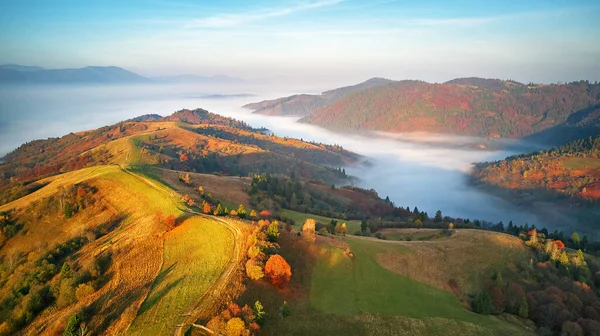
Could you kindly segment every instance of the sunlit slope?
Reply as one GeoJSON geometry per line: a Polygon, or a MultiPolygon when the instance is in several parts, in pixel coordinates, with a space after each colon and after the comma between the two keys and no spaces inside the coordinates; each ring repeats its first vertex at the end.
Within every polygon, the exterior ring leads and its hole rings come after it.
{"type": "MultiPolygon", "coordinates": [[[[459,275],[474,278],[490,274],[497,270],[523,260],[530,253],[503,234],[469,230],[461,234],[433,241],[400,242],[353,236],[319,237],[306,250],[293,234],[281,233],[281,254],[288,260],[294,271],[289,292],[275,291],[260,285],[250,285],[242,303],[251,303],[259,299],[265,306],[267,311],[277,311],[285,299],[292,308],[292,314],[285,318],[270,318],[263,332],[268,335],[452,335],[534,335],[530,325],[516,318],[479,315],[467,309],[463,294],[455,292],[446,286],[447,281],[459,275]],[[472,253],[468,253],[464,242],[469,239],[480,240],[472,245],[472,253]],[[504,253],[509,249],[516,249],[512,255],[489,257],[495,253],[504,253]],[[419,269],[423,269],[423,276],[414,275],[419,269]],[[490,266],[485,265],[484,258],[489,258],[490,266]],[[482,253],[481,259],[472,255],[482,253]],[[403,272],[403,268],[410,268],[410,272],[403,272]]],[[[465,293],[471,293],[468,289],[478,290],[482,284],[478,279],[457,278],[456,282],[465,288],[465,293]]]]}
{"type": "Polygon", "coordinates": [[[176,327],[184,321],[186,315],[190,314],[203,295],[217,280],[228,264],[234,260],[234,233],[228,228],[215,220],[202,217],[194,217],[185,221],[179,226],[165,235],[163,258],[163,263],[159,275],[155,278],[152,289],[138,312],[137,316],[127,333],[133,335],[163,335],[172,334],[176,327]]]}
{"type": "MultiPolygon", "coordinates": [[[[118,166],[99,166],[59,175],[48,179],[49,185],[16,201],[3,205],[2,210],[15,208],[17,212],[22,210],[27,212],[27,207],[34,202],[53,195],[62,187],[84,182],[97,188],[96,198],[101,210],[97,216],[101,216],[105,212],[120,216],[122,220],[117,228],[108,234],[86,244],[74,257],[76,262],[84,262],[103,253],[110,253],[112,257],[108,282],[93,294],[78,302],[62,309],[48,309],[31,323],[27,329],[29,333],[42,334],[52,334],[64,327],[65,321],[74,313],[85,307],[91,307],[94,313],[89,322],[90,328],[108,334],[120,333],[126,329],[135,317],[162,265],[163,259],[163,236],[165,228],[153,219],[157,212],[178,216],[182,214],[176,194],[163,185],[123,170],[118,166]]],[[[46,240],[65,241],[70,237],[84,233],[95,219],[85,217],[87,213],[83,211],[65,222],[57,221],[45,221],[26,223],[27,235],[12,238],[2,249],[3,255],[9,247],[13,251],[19,249],[25,254],[33,252],[41,253],[53,245],[33,243],[46,240]]]]}

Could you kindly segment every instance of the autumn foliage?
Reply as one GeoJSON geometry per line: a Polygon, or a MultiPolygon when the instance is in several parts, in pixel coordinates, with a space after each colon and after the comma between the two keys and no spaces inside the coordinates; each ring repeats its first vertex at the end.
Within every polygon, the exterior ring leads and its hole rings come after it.
{"type": "Polygon", "coordinates": [[[279,288],[286,287],[290,280],[292,273],[291,268],[284,258],[277,254],[270,256],[265,266],[265,274],[267,278],[274,285],[279,288]]]}

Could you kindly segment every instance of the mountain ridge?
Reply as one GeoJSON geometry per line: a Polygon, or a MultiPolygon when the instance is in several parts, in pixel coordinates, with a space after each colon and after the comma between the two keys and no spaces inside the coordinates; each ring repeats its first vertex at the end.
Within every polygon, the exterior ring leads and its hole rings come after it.
{"type": "Polygon", "coordinates": [[[23,84],[60,84],[83,83],[115,84],[122,83],[196,83],[219,84],[235,84],[246,83],[243,79],[224,75],[206,76],[200,76],[189,74],[152,77],[147,77],[117,66],[87,66],[79,68],[71,68],[49,69],[37,66],[31,66],[15,64],[4,64],[0,66],[0,83],[23,84]]]}
{"type": "Polygon", "coordinates": [[[573,138],[557,139],[560,124],[579,132],[585,128],[585,136],[597,134],[600,130],[597,121],[600,116],[600,84],[582,81],[565,84],[537,84],[527,85],[513,81],[505,81],[494,79],[462,78],[443,83],[429,83],[422,81],[398,81],[353,92],[332,103],[320,107],[298,121],[340,131],[383,131],[395,133],[403,133],[416,131],[474,136],[488,138],[524,138],[554,128],[558,128],[545,138],[555,140],[560,144],[573,138]],[[574,120],[578,114],[580,120],[574,120]]]}
{"type": "Polygon", "coordinates": [[[301,94],[270,100],[266,100],[259,102],[247,104],[243,106],[244,108],[253,109],[253,113],[272,115],[287,115],[306,116],[318,108],[330,103],[334,102],[350,93],[372,87],[386,84],[392,82],[392,80],[376,77],[355,85],[347,86],[331,90],[325,91],[319,95],[311,94],[301,94]]]}

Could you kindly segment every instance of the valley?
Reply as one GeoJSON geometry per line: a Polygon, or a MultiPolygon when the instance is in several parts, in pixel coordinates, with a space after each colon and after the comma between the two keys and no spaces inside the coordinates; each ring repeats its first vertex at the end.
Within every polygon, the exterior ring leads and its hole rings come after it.
{"type": "Polygon", "coordinates": [[[239,102],[250,98],[243,95],[226,101],[202,98],[212,111],[224,110],[223,116],[204,109],[182,109],[166,116],[148,114],[95,129],[70,133],[64,136],[28,142],[6,155],[0,168],[0,210],[2,215],[0,299],[6,308],[0,312],[0,334],[206,334],[207,330],[219,334],[300,335],[320,333],[356,335],[528,335],[544,330],[555,333],[574,324],[587,331],[595,329],[598,299],[584,289],[597,287],[597,231],[590,219],[594,196],[597,140],[581,141],[527,155],[517,150],[540,148],[526,142],[496,142],[483,138],[437,134],[364,134],[330,131],[295,121],[299,118],[249,113],[239,102]],[[544,296],[554,291],[560,285],[560,318],[547,320],[545,311],[552,308],[544,296]],[[544,214],[535,207],[562,199],[544,195],[543,188],[565,194],[561,207],[544,214]],[[569,300],[586,301],[590,309],[577,308],[569,300]]]}

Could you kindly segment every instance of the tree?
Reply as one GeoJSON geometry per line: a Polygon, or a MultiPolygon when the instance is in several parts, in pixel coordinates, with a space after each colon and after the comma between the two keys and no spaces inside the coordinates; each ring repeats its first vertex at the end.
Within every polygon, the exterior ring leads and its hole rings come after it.
{"type": "Polygon", "coordinates": [[[493,309],[492,310],[495,314],[499,314],[503,312],[505,303],[504,302],[504,296],[501,287],[495,286],[494,285],[490,291],[490,295],[492,300],[492,305],[493,309]]]}
{"type": "Polygon", "coordinates": [[[522,317],[523,318],[527,318],[529,314],[529,306],[527,301],[526,298],[524,298],[522,299],[517,311],[518,316],[522,317]]]}
{"type": "Polygon", "coordinates": [[[226,325],[225,332],[226,330],[226,336],[242,336],[246,335],[245,323],[238,317],[234,317],[227,322],[226,325]]]}
{"type": "Polygon", "coordinates": [[[70,316],[67,322],[67,324],[63,333],[63,336],[76,336],[77,334],[77,330],[82,321],[81,314],[77,313],[70,316]]]}
{"type": "Polygon", "coordinates": [[[454,229],[455,226],[454,223],[449,223],[448,228],[450,230],[454,229]]]}
{"type": "Polygon", "coordinates": [[[316,239],[316,224],[315,220],[311,218],[307,218],[305,222],[302,227],[302,236],[307,240],[310,242],[314,242],[316,239]]]}
{"type": "Polygon", "coordinates": [[[580,238],[577,232],[573,232],[572,236],[571,237],[571,241],[573,244],[574,248],[578,248],[580,243],[580,238]]]}
{"type": "Polygon", "coordinates": [[[71,203],[67,202],[66,202],[63,209],[65,217],[68,219],[72,217],[73,215],[73,211],[71,203]]]}
{"type": "Polygon", "coordinates": [[[257,216],[257,214],[255,210],[251,210],[250,215],[249,214],[250,218],[255,219],[257,216]]]}
{"type": "Polygon", "coordinates": [[[423,221],[422,223],[421,219],[416,219],[414,223],[416,228],[417,228],[419,229],[423,227],[423,221]]]}
{"type": "Polygon", "coordinates": [[[479,293],[475,298],[473,304],[473,308],[475,312],[484,315],[489,315],[492,311],[492,300],[490,294],[486,291],[479,293]]]}
{"type": "Polygon", "coordinates": [[[265,274],[267,278],[271,283],[277,287],[281,288],[285,287],[289,283],[292,273],[291,268],[284,258],[277,254],[275,254],[270,257],[265,265],[265,274]]]}
{"type": "Polygon", "coordinates": [[[443,219],[441,210],[437,210],[434,218],[434,222],[436,222],[437,223],[442,221],[443,219]]]}
{"type": "Polygon", "coordinates": [[[502,278],[502,274],[499,270],[498,272],[495,279],[496,281],[496,285],[500,288],[502,289],[504,286],[503,280],[502,278]]]}
{"type": "Polygon", "coordinates": [[[259,214],[261,218],[269,218],[273,215],[272,214],[270,211],[266,210],[262,210],[259,214]]]}
{"type": "Polygon", "coordinates": [[[270,242],[276,242],[278,239],[280,234],[279,231],[279,222],[274,220],[268,227],[266,233],[267,237],[270,242]]]}
{"type": "Polygon", "coordinates": [[[287,301],[284,301],[282,306],[281,309],[281,316],[283,317],[287,317],[291,315],[291,309],[290,309],[288,304],[287,301]]]}
{"type": "Polygon", "coordinates": [[[244,219],[246,218],[246,211],[243,204],[240,204],[237,210],[238,217],[244,219]]]}
{"type": "Polygon", "coordinates": [[[264,277],[264,272],[260,262],[259,262],[254,259],[249,259],[246,263],[246,275],[252,280],[256,281],[264,277]]]}
{"type": "Polygon", "coordinates": [[[212,210],[210,204],[208,202],[204,201],[203,200],[202,210],[203,208],[202,212],[206,214],[210,214],[212,210]]]}
{"type": "Polygon", "coordinates": [[[347,228],[346,223],[344,223],[341,225],[340,232],[341,234],[345,236],[346,231],[347,233],[347,228]]]}
{"type": "Polygon", "coordinates": [[[368,224],[366,220],[364,218],[361,222],[361,231],[363,236],[365,236],[367,231],[368,224]]]}
{"type": "Polygon", "coordinates": [[[217,206],[217,207],[214,212],[214,215],[217,216],[222,216],[224,214],[224,210],[220,203],[217,206]]]}
{"type": "Polygon", "coordinates": [[[578,323],[569,321],[565,321],[562,325],[560,336],[582,336],[584,335],[583,331],[581,327],[578,323]]]}
{"type": "Polygon", "coordinates": [[[261,301],[256,301],[254,305],[254,310],[255,320],[260,326],[263,323],[266,315],[263,305],[259,302],[261,301]]]}
{"type": "Polygon", "coordinates": [[[567,266],[569,263],[569,259],[567,253],[566,255],[566,251],[563,251],[560,255],[558,259],[559,263],[565,266],[567,266]]]}

